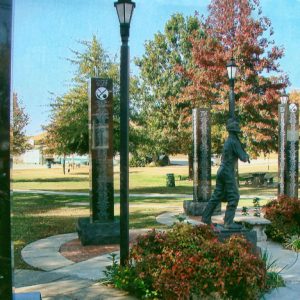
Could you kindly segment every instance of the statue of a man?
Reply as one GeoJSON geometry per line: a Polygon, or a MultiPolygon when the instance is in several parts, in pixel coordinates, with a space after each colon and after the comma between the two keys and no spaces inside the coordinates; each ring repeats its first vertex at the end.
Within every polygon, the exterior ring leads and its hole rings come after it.
{"type": "Polygon", "coordinates": [[[233,118],[230,118],[227,123],[226,128],[229,133],[228,137],[224,144],[222,155],[221,164],[217,172],[216,183],[216,187],[202,215],[202,221],[207,224],[211,224],[211,217],[216,207],[223,199],[227,201],[227,206],[224,219],[224,227],[228,229],[238,229],[242,227],[234,222],[235,213],[240,197],[235,176],[235,166],[239,158],[242,162],[249,162],[249,155],[244,150],[238,136],[240,132],[239,124],[237,120],[233,118]]]}

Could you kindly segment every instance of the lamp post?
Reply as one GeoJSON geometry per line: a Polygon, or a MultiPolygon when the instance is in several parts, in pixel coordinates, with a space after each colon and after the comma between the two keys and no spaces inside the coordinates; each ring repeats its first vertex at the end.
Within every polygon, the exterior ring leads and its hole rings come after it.
{"type": "Polygon", "coordinates": [[[130,0],[118,0],[120,1],[113,3],[116,8],[120,24],[120,31],[122,44],[121,47],[120,72],[120,263],[124,266],[128,258],[129,252],[129,200],[128,202],[129,194],[129,159],[128,155],[129,153],[128,148],[129,110],[129,48],[128,43],[131,19],[133,11],[135,7],[135,3],[130,0]]]}
{"type": "Polygon", "coordinates": [[[230,118],[235,118],[235,99],[234,88],[234,84],[237,68],[234,58],[232,57],[228,63],[227,65],[227,69],[229,80],[230,89],[229,104],[229,114],[230,118]]]}
{"type": "Polygon", "coordinates": [[[284,89],[280,97],[281,104],[287,104],[289,99],[289,97],[285,90],[284,89]]]}

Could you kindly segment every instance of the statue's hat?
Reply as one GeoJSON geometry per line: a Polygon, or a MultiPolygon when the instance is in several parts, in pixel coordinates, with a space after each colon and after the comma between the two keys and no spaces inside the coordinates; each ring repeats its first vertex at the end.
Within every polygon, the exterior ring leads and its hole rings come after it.
{"type": "Polygon", "coordinates": [[[235,119],[234,118],[230,118],[227,122],[226,127],[227,131],[230,132],[235,132],[240,133],[241,131],[239,126],[239,122],[235,119]]]}

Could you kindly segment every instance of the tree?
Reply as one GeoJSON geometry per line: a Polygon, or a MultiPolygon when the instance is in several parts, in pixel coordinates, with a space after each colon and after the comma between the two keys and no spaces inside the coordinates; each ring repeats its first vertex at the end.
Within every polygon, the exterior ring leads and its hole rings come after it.
{"type": "Polygon", "coordinates": [[[13,155],[20,155],[23,153],[27,150],[31,149],[31,145],[28,143],[28,139],[26,136],[25,132],[25,128],[29,123],[29,117],[27,113],[25,112],[25,108],[23,107],[21,102],[18,97],[17,93],[13,93],[13,120],[11,130],[12,147],[12,151],[13,155]]]}
{"type": "Polygon", "coordinates": [[[295,89],[291,91],[289,97],[289,102],[294,103],[296,103],[300,105],[300,90],[296,89],[295,89]]]}
{"type": "Polygon", "coordinates": [[[281,89],[288,85],[288,79],[280,69],[278,60],[284,55],[284,50],[276,46],[271,38],[273,34],[270,20],[263,16],[258,0],[230,0],[226,1],[218,0],[212,0],[209,6],[209,14],[206,20],[202,22],[205,35],[201,37],[193,36],[191,40],[193,47],[194,66],[185,68],[181,67],[178,70],[192,82],[185,89],[181,99],[181,103],[192,102],[196,106],[210,106],[213,113],[213,151],[220,153],[225,135],[225,123],[228,117],[228,100],[229,86],[225,67],[228,60],[234,56],[239,68],[235,87],[237,112],[243,132],[244,141],[247,145],[247,149],[254,157],[260,153],[269,153],[277,149],[276,133],[278,113],[277,106],[281,89]]]}
{"type": "Polygon", "coordinates": [[[92,41],[81,41],[80,43],[84,48],[83,52],[72,50],[74,58],[68,60],[72,63],[76,65],[77,69],[73,79],[73,85],[68,92],[61,96],[57,96],[50,105],[50,123],[44,127],[47,133],[44,141],[49,151],[61,155],[65,155],[73,153],[84,154],[88,153],[89,149],[88,114],[88,82],[89,78],[96,76],[113,79],[114,85],[114,148],[116,151],[119,147],[119,74],[118,65],[110,58],[94,35],[92,41]]]}
{"type": "Polygon", "coordinates": [[[189,79],[176,72],[175,67],[183,65],[187,67],[191,66],[192,62],[190,37],[193,33],[200,35],[199,28],[199,23],[196,17],[190,17],[184,18],[182,14],[174,14],[166,24],[163,33],[159,32],[155,35],[153,41],[147,41],[145,45],[145,53],[140,59],[136,59],[136,63],[140,70],[140,77],[135,86],[136,90],[133,94],[139,96],[134,98],[135,109],[132,115],[132,121],[136,124],[135,131],[139,142],[136,146],[136,151],[141,155],[151,155],[155,159],[161,154],[189,153],[191,146],[191,138],[189,129],[189,125],[184,122],[183,116],[188,110],[190,113],[191,108],[189,103],[178,103],[176,100],[180,94],[182,88],[188,85],[189,79]]]}

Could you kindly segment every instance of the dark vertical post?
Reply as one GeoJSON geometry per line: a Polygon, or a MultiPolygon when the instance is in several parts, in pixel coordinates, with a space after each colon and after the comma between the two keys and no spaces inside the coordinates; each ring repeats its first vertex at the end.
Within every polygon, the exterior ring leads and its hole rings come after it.
{"type": "Polygon", "coordinates": [[[11,238],[11,218],[10,195],[10,97],[11,75],[11,37],[12,15],[12,0],[0,0],[0,299],[8,300],[12,299],[12,271],[11,238]]]}
{"type": "Polygon", "coordinates": [[[235,102],[234,85],[234,79],[229,79],[230,90],[229,99],[229,114],[230,118],[235,118],[235,102]]]}
{"type": "MultiPolygon", "coordinates": [[[[128,148],[129,138],[128,134],[129,124],[129,55],[128,36],[122,35],[121,55],[120,70],[120,263],[124,266],[128,258],[129,252],[129,191],[129,153],[128,148]]],[[[121,31],[122,33],[122,26],[121,31]]]]}

